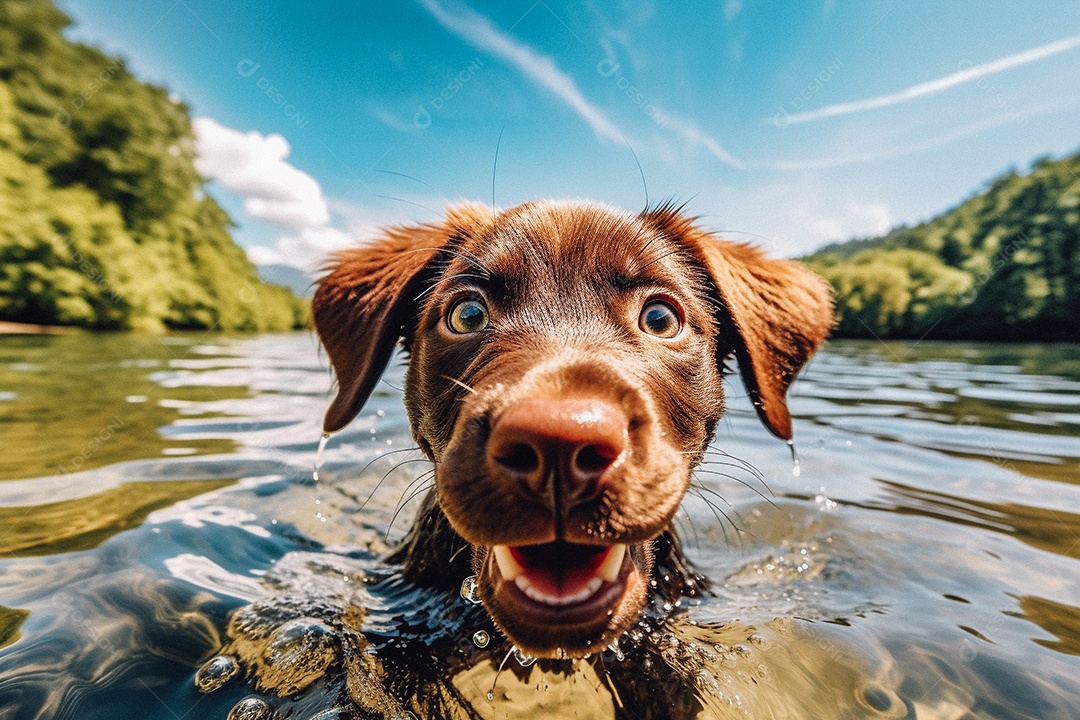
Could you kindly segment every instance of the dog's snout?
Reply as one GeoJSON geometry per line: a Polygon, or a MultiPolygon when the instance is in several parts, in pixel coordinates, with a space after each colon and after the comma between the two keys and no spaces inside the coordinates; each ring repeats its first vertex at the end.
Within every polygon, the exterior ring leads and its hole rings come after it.
{"type": "Polygon", "coordinates": [[[620,408],[604,399],[532,399],[517,402],[502,412],[493,424],[487,451],[490,462],[501,471],[519,481],[533,494],[557,505],[589,499],[596,494],[606,471],[618,461],[628,445],[628,424],[626,416],[620,408]]]}

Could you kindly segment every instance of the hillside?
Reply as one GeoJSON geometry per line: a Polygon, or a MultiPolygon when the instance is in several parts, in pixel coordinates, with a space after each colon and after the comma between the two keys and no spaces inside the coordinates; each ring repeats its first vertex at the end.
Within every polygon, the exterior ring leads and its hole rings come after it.
{"type": "Polygon", "coordinates": [[[122,60],[64,38],[61,32],[71,21],[47,0],[0,0],[0,320],[97,328],[278,330],[301,326],[306,319],[305,305],[286,288],[263,283],[242,250],[231,240],[229,216],[203,189],[204,182],[194,168],[195,146],[188,109],[161,88],[135,80],[122,60]]]}
{"type": "Polygon", "coordinates": [[[803,259],[831,283],[836,291],[839,322],[835,334],[848,337],[945,338],[1000,340],[1080,340],[1080,154],[1058,160],[1044,159],[1036,162],[1028,174],[1007,173],[988,184],[987,189],[938,217],[912,228],[900,227],[882,237],[831,245],[803,259]]]}

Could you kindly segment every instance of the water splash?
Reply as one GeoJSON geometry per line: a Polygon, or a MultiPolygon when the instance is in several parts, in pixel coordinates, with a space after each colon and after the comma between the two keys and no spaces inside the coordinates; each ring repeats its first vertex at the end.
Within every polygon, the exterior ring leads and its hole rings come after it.
{"type": "Polygon", "coordinates": [[[477,580],[477,576],[473,575],[466,578],[462,583],[460,590],[461,597],[472,604],[480,604],[481,600],[479,592],[479,585],[477,580]]]}
{"type": "Polygon", "coordinates": [[[788,440],[787,443],[789,447],[791,454],[793,466],[792,473],[794,477],[799,477],[801,474],[801,464],[795,447],[794,440],[788,440]]]}
{"type": "Polygon", "coordinates": [[[242,700],[233,707],[228,716],[228,720],[265,720],[271,716],[271,709],[266,702],[258,698],[253,697],[249,697],[242,700]]]}
{"type": "Polygon", "coordinates": [[[534,664],[537,658],[526,653],[515,646],[512,650],[513,655],[516,661],[523,667],[528,667],[534,664]]]}
{"type": "Polygon", "coordinates": [[[321,467],[324,452],[330,438],[330,433],[323,433],[320,439],[314,462],[312,477],[316,484],[319,480],[319,476],[318,472],[320,465],[321,467]]]}
{"type": "Polygon", "coordinates": [[[203,693],[215,692],[239,672],[239,665],[233,657],[221,655],[213,658],[202,666],[197,672],[195,678],[195,685],[203,693]]]}

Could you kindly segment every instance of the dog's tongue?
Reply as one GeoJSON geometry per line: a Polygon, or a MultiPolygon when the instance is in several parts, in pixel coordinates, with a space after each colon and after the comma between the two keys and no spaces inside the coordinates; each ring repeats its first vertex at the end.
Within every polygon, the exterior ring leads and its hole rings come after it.
{"type": "Polygon", "coordinates": [[[516,547],[498,546],[492,548],[500,572],[505,580],[512,581],[528,596],[536,601],[554,605],[563,605],[586,600],[598,591],[603,582],[617,581],[626,551],[626,545],[602,546],[585,546],[556,541],[548,544],[516,547]]]}

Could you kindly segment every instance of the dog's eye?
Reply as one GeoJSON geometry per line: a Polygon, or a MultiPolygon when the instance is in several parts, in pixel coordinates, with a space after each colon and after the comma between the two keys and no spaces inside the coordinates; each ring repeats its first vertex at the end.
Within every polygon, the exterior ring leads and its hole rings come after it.
{"type": "Polygon", "coordinates": [[[646,333],[663,338],[673,338],[678,335],[682,328],[681,318],[677,310],[667,302],[653,299],[644,306],[639,317],[639,327],[646,333]]]}
{"type": "Polygon", "coordinates": [[[458,302],[453,305],[448,315],[447,322],[450,329],[454,332],[460,334],[466,334],[478,332],[484,329],[488,324],[489,317],[487,307],[481,302],[474,299],[466,299],[458,302]]]}

